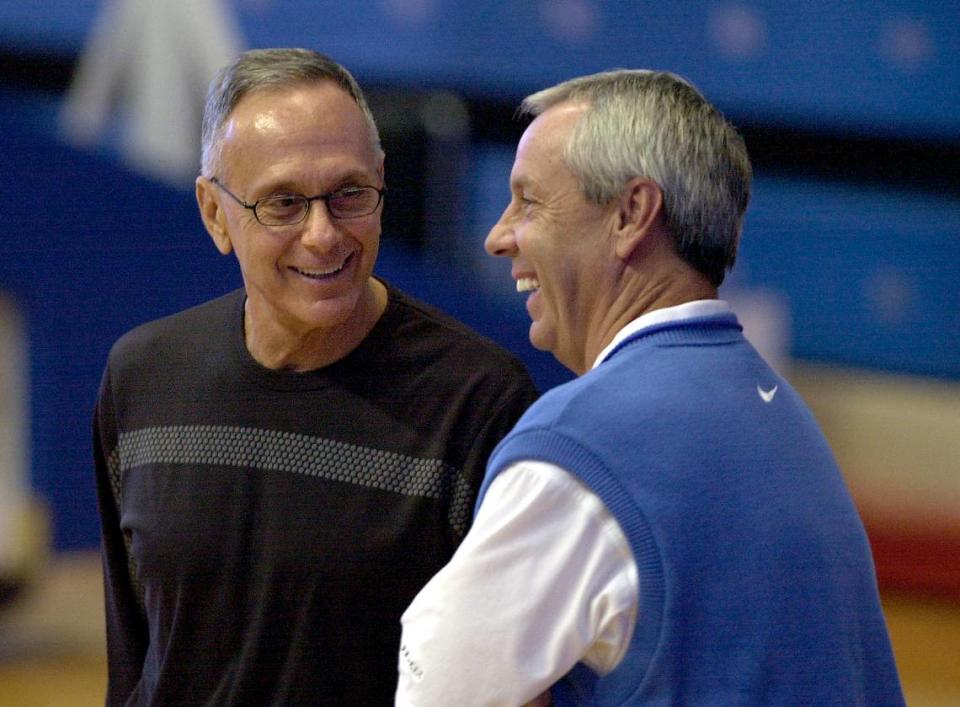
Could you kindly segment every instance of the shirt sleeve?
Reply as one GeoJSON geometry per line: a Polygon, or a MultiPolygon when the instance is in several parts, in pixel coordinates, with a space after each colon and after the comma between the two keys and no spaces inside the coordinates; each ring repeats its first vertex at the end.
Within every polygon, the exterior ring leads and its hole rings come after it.
{"type": "Polygon", "coordinates": [[[613,669],[624,656],[636,621],[639,591],[637,567],[624,534],[600,499],[564,469],[543,462],[523,461],[504,470],[490,486],[470,532],[447,566],[425,586],[402,617],[403,630],[396,704],[400,706],[450,704],[486,706],[524,704],[550,687],[580,660],[602,675],[613,669]]]}
{"type": "Polygon", "coordinates": [[[112,408],[108,374],[105,374],[94,417],[93,432],[94,462],[98,505],[102,534],[102,554],[104,569],[105,606],[108,664],[108,685],[106,705],[121,705],[126,703],[137,688],[149,639],[148,629],[137,589],[133,584],[131,564],[125,537],[120,522],[119,490],[120,486],[119,471],[113,456],[117,438],[112,408]]]}

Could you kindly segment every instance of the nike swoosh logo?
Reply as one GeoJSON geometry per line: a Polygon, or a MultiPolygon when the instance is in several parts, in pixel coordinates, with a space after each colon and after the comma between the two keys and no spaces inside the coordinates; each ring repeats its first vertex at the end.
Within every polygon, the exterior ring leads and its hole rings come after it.
{"type": "Polygon", "coordinates": [[[758,384],[757,388],[757,392],[761,399],[766,403],[771,403],[776,395],[778,388],[778,384],[769,390],[764,390],[758,384]]]}

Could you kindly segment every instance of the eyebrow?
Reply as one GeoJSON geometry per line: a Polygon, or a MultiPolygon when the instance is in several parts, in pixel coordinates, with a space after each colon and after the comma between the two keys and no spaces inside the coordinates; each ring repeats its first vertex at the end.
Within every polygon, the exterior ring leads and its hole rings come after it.
{"type": "MultiPolygon", "coordinates": [[[[360,170],[349,170],[330,182],[333,186],[321,193],[330,193],[339,190],[352,184],[358,185],[362,184],[374,186],[375,178],[360,170]]],[[[267,183],[263,188],[256,190],[256,194],[262,194],[262,198],[278,193],[287,192],[293,194],[307,195],[305,191],[295,186],[296,182],[288,178],[284,178],[271,183],[267,183]]]]}

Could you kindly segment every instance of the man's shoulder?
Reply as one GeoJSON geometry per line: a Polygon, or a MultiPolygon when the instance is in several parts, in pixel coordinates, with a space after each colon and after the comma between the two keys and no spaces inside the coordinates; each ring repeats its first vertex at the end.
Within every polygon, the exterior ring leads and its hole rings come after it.
{"type": "Polygon", "coordinates": [[[110,359],[115,362],[152,356],[164,350],[175,349],[186,352],[202,345],[216,335],[215,327],[226,324],[234,311],[239,307],[238,298],[242,298],[243,290],[238,290],[189,308],[139,325],[124,334],[116,341],[111,350],[110,359]]]}
{"type": "Polygon", "coordinates": [[[462,366],[478,366],[507,375],[513,375],[528,379],[529,375],[525,366],[517,356],[499,344],[434,306],[394,287],[389,288],[391,306],[395,307],[399,315],[395,321],[399,334],[414,340],[424,347],[430,346],[436,356],[455,360],[462,366]]]}
{"type": "MultiPolygon", "coordinates": [[[[615,375],[611,375],[609,370],[594,369],[546,391],[528,410],[518,427],[551,427],[559,424],[565,426],[571,424],[578,427],[581,423],[602,424],[605,419],[613,419],[622,414],[613,401],[627,389],[636,389],[635,382],[615,375]]],[[[633,401],[642,407],[642,395],[632,395],[633,401]]]]}
{"type": "Polygon", "coordinates": [[[546,391],[530,409],[525,417],[534,418],[555,418],[570,410],[578,410],[585,401],[589,401],[595,397],[595,385],[593,381],[581,375],[546,391]]]}

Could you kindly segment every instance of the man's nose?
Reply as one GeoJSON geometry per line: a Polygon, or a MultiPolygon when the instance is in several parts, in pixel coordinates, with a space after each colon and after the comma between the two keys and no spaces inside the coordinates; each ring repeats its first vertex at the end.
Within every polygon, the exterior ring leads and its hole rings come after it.
{"type": "Polygon", "coordinates": [[[330,213],[327,203],[322,198],[310,202],[307,215],[302,225],[303,229],[301,236],[301,240],[306,246],[320,249],[328,247],[339,239],[339,234],[335,220],[330,213]]]}
{"type": "Polygon", "coordinates": [[[485,240],[484,245],[486,252],[493,256],[502,256],[509,257],[516,253],[516,246],[512,226],[507,223],[505,218],[506,212],[501,216],[497,223],[493,226],[485,240]]]}

